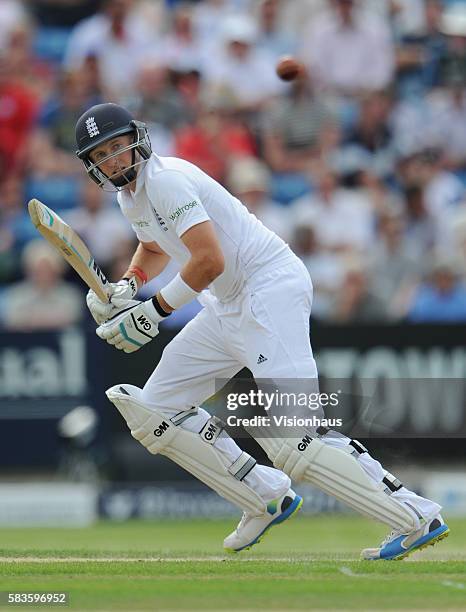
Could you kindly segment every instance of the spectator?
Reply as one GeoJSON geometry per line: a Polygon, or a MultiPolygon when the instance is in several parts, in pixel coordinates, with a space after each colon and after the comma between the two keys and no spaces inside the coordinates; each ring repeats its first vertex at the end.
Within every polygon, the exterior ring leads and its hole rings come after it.
{"type": "Polygon", "coordinates": [[[271,179],[270,174],[265,164],[256,158],[250,157],[243,157],[233,161],[229,169],[227,182],[229,190],[266,226],[288,243],[291,239],[291,223],[286,210],[281,206],[272,200],[270,195],[271,179]]]}
{"type": "Polygon", "coordinates": [[[388,86],[392,80],[394,72],[394,49],[390,31],[386,23],[376,15],[357,10],[354,0],[329,0],[330,10],[314,20],[304,36],[304,46],[301,52],[304,62],[308,65],[317,84],[321,87],[335,91],[345,95],[354,95],[367,90],[379,90],[388,86]]]}
{"type": "Polygon", "coordinates": [[[7,329],[21,331],[63,329],[78,322],[83,316],[83,297],[81,292],[74,286],[62,280],[64,269],[64,261],[58,253],[42,239],[37,239],[29,243],[24,250],[22,257],[25,280],[8,287],[4,294],[4,325],[7,329]]]}
{"type": "Polygon", "coordinates": [[[435,234],[434,240],[442,250],[442,245],[448,244],[450,237],[448,229],[451,225],[451,218],[457,211],[465,192],[465,187],[459,178],[452,173],[445,169],[445,159],[442,151],[438,149],[427,149],[400,159],[398,166],[398,175],[404,186],[408,188],[408,192],[413,198],[408,204],[414,207],[415,226],[419,226],[420,218],[424,226],[433,225],[435,234]]]}
{"type": "Polygon", "coordinates": [[[28,22],[28,16],[22,4],[15,0],[0,0],[0,53],[4,51],[7,47],[10,39],[10,35],[18,28],[25,26],[28,22]]]}
{"type": "Polygon", "coordinates": [[[41,26],[49,27],[70,28],[75,25],[78,21],[91,16],[95,13],[97,8],[95,0],[35,0],[28,8],[32,13],[41,26]]]}
{"type": "Polygon", "coordinates": [[[309,171],[310,159],[318,155],[324,134],[330,130],[336,122],[336,118],[328,102],[315,94],[312,79],[308,74],[304,74],[296,80],[287,92],[281,95],[269,104],[264,113],[263,122],[263,140],[264,156],[267,162],[275,172],[296,172],[300,173],[309,171]]]}
{"type": "Polygon", "coordinates": [[[173,84],[183,106],[185,110],[185,119],[188,124],[193,124],[197,116],[204,104],[204,100],[205,84],[201,77],[200,73],[196,71],[189,71],[185,73],[172,73],[173,84]]]}
{"type": "Polygon", "coordinates": [[[409,244],[409,248],[414,257],[421,259],[434,248],[436,235],[436,230],[434,221],[428,213],[425,202],[424,190],[420,185],[414,184],[405,189],[404,194],[404,198],[406,217],[406,238],[409,244]]]}
{"type": "Polygon", "coordinates": [[[44,201],[55,210],[69,209],[76,205],[78,185],[77,176],[81,169],[81,164],[74,154],[76,147],[74,132],[75,123],[87,105],[95,101],[88,90],[89,82],[83,70],[63,74],[60,82],[61,88],[48,102],[42,110],[40,123],[31,138],[27,154],[27,164],[28,176],[26,182],[26,197],[35,197],[44,201]]]}
{"type": "Polygon", "coordinates": [[[372,167],[377,168],[379,175],[388,176],[392,173],[394,165],[394,156],[392,134],[389,118],[391,107],[391,100],[388,92],[379,91],[369,93],[363,96],[360,105],[358,118],[357,122],[346,137],[347,143],[360,148],[370,154],[372,167]]]}
{"type": "Polygon", "coordinates": [[[20,268],[18,264],[18,260],[21,248],[25,243],[21,240],[27,231],[30,237],[32,230],[31,224],[28,216],[23,207],[22,186],[21,181],[12,174],[0,184],[0,284],[17,279],[20,273],[20,268]]]}
{"type": "MultiPolygon", "coordinates": [[[[426,26],[426,6],[429,0],[400,0],[394,2],[389,1],[385,3],[388,4],[392,14],[394,30],[398,39],[405,40],[408,38],[414,38],[420,36],[424,33],[426,26]]],[[[370,0],[370,4],[375,4],[370,0]]]]}
{"type": "Polygon", "coordinates": [[[314,289],[312,316],[318,319],[328,319],[342,283],[344,270],[343,259],[339,254],[323,250],[317,242],[315,228],[310,225],[297,225],[294,229],[291,245],[294,251],[302,260],[310,274],[314,289]]]}
{"type": "Polygon", "coordinates": [[[222,34],[220,24],[224,23],[230,17],[234,15],[238,10],[238,2],[230,0],[205,0],[195,3],[193,10],[193,20],[196,32],[198,37],[205,49],[214,52],[222,41],[222,34]]]}
{"type": "Polygon", "coordinates": [[[303,197],[293,204],[290,213],[296,225],[312,225],[315,229],[317,241],[323,249],[333,252],[351,252],[355,251],[364,252],[373,244],[373,214],[369,200],[364,195],[342,187],[338,176],[328,168],[322,167],[317,175],[315,192],[303,197]]]}
{"type": "Polygon", "coordinates": [[[422,8],[423,14],[415,15],[417,8],[412,6],[413,0],[403,0],[403,9],[399,14],[410,15],[415,18],[408,29],[402,28],[399,32],[401,40],[397,51],[398,85],[403,96],[416,89],[421,95],[425,89],[440,85],[442,81],[442,75],[443,65],[448,54],[447,38],[442,31],[442,16],[443,0],[425,0],[422,8]]]}
{"type": "Polygon", "coordinates": [[[438,255],[431,268],[431,278],[426,282],[420,285],[414,297],[408,313],[408,320],[414,323],[457,323],[466,321],[466,287],[464,283],[459,277],[455,263],[449,259],[438,255]]]}
{"type": "Polygon", "coordinates": [[[289,29],[283,26],[284,21],[283,15],[287,7],[283,0],[261,0],[257,3],[258,13],[258,21],[259,33],[257,43],[258,48],[267,52],[270,57],[276,59],[283,55],[294,54],[296,50],[296,37],[293,36],[289,29]]]}
{"type": "MultiPolygon", "coordinates": [[[[439,0],[425,0],[424,12],[425,24],[423,31],[417,36],[409,36],[403,40],[403,44],[398,51],[399,69],[398,80],[404,81],[408,80],[410,87],[417,86],[427,90],[437,87],[442,87],[453,78],[464,75],[466,68],[466,43],[465,10],[462,1],[450,3],[439,0]]],[[[404,0],[405,3],[413,0],[404,0]]]]}
{"type": "Polygon", "coordinates": [[[66,72],[61,75],[60,86],[60,95],[52,97],[43,108],[40,119],[40,128],[46,132],[47,136],[51,141],[52,146],[70,154],[74,154],[76,146],[74,129],[77,120],[88,106],[99,103],[101,100],[93,96],[93,92],[89,90],[89,82],[83,70],[77,70],[73,72],[66,72]]]}
{"type": "Polygon", "coordinates": [[[373,156],[368,150],[356,145],[351,144],[335,149],[328,157],[329,164],[340,177],[341,186],[346,189],[364,199],[370,207],[375,215],[391,207],[396,200],[384,177],[391,176],[391,168],[394,160],[388,150],[378,156],[373,156]]]}
{"type": "Polygon", "coordinates": [[[225,182],[228,163],[233,157],[244,155],[250,156],[255,154],[255,142],[243,123],[239,120],[228,92],[212,91],[205,94],[204,105],[200,107],[198,115],[193,125],[181,128],[176,135],[175,146],[175,155],[192,162],[197,165],[215,179],[221,182],[225,182]]]}
{"type": "Polygon", "coordinates": [[[417,91],[413,91],[411,95],[400,98],[393,104],[390,120],[390,124],[393,135],[393,141],[394,149],[397,153],[399,159],[406,159],[419,151],[432,146],[437,140],[438,136],[434,119],[432,115],[432,107],[427,96],[423,96],[417,91]]]}
{"type": "Polygon", "coordinates": [[[80,188],[79,206],[64,215],[64,219],[83,239],[100,266],[108,266],[117,252],[119,243],[128,240],[133,234],[129,225],[119,212],[115,201],[108,205],[103,191],[94,183],[90,181],[85,181],[80,188]]]}
{"type": "Polygon", "coordinates": [[[379,91],[366,94],[361,100],[358,121],[354,127],[352,133],[347,136],[347,142],[358,145],[373,154],[387,147],[390,143],[391,137],[390,128],[388,124],[388,119],[390,107],[390,99],[386,92],[379,91]]]}
{"type": "Polygon", "coordinates": [[[399,212],[388,210],[379,218],[378,239],[371,254],[370,275],[370,285],[373,292],[386,306],[387,314],[390,318],[397,319],[404,317],[415,286],[422,274],[422,261],[416,257],[417,253],[410,252],[409,242],[406,238],[403,215],[399,212]]]}
{"type": "MultiPolygon", "coordinates": [[[[21,250],[29,240],[36,236],[35,229],[31,221],[24,203],[25,199],[24,193],[23,182],[14,175],[10,175],[0,185],[0,230],[3,234],[3,238],[0,242],[0,251],[10,250],[18,260],[21,250]]],[[[13,269],[19,274],[19,264],[13,269]]]]}
{"type": "Polygon", "coordinates": [[[102,11],[78,23],[71,33],[64,62],[67,71],[80,69],[88,56],[95,56],[98,60],[100,78],[107,99],[116,100],[131,95],[138,66],[153,45],[155,34],[152,27],[136,12],[134,0],[103,0],[102,11]]]}
{"type": "Polygon", "coordinates": [[[451,227],[453,251],[453,259],[458,262],[458,267],[462,278],[466,280],[466,205],[463,205],[460,211],[452,220],[452,227],[451,227]]]}
{"type": "Polygon", "coordinates": [[[172,73],[167,67],[159,65],[158,61],[149,60],[141,66],[137,79],[135,97],[133,104],[135,114],[147,124],[151,140],[157,143],[157,151],[159,155],[169,156],[174,154],[175,140],[175,131],[193,122],[197,105],[197,90],[190,88],[194,83],[189,81],[188,73],[172,73]],[[176,83],[187,83],[187,90],[183,91],[176,83]],[[188,98],[192,95],[193,99],[188,98]]]}
{"type": "Polygon", "coordinates": [[[89,99],[93,100],[93,103],[97,103],[105,99],[105,95],[103,84],[100,77],[99,65],[99,61],[96,55],[91,54],[86,56],[80,69],[75,72],[79,74],[83,89],[87,92],[89,99]]]}
{"type": "Polygon", "coordinates": [[[466,170],[466,74],[450,79],[447,87],[430,96],[431,113],[437,137],[436,142],[445,151],[445,165],[452,170],[466,170]]]}
{"type": "Polygon", "coordinates": [[[25,24],[16,28],[11,32],[9,37],[6,51],[7,60],[10,73],[15,76],[17,82],[22,84],[34,93],[35,97],[41,102],[49,96],[54,85],[55,70],[47,63],[35,55],[33,46],[35,33],[31,26],[25,24]]]}
{"type": "Polygon", "coordinates": [[[387,320],[386,306],[380,298],[372,293],[370,286],[368,270],[361,260],[356,259],[347,263],[342,285],[331,312],[331,320],[336,323],[379,323],[387,320]]]}
{"type": "Polygon", "coordinates": [[[73,180],[73,175],[79,171],[80,167],[79,163],[72,158],[71,154],[53,146],[53,142],[47,131],[38,129],[32,135],[27,153],[27,158],[28,182],[32,182],[38,187],[47,184],[47,181],[52,181],[58,178],[70,179],[73,180]]]}
{"type": "Polygon", "coordinates": [[[0,52],[0,182],[7,176],[13,174],[19,175],[23,172],[28,143],[38,112],[38,99],[34,92],[29,88],[20,83],[8,64],[8,58],[5,54],[0,52]]]}
{"type": "Polygon", "coordinates": [[[138,243],[133,233],[130,239],[121,240],[117,245],[112,258],[109,263],[108,270],[108,278],[112,281],[116,282],[117,280],[121,279],[127,270],[136,247],[138,243]]]}
{"type": "Polygon", "coordinates": [[[442,79],[442,84],[449,80],[457,78],[464,78],[466,71],[466,8],[463,2],[454,2],[446,6],[442,14],[441,27],[442,32],[447,36],[447,51],[446,55],[443,59],[442,71],[441,75],[442,79]]]}
{"type": "Polygon", "coordinates": [[[153,56],[160,64],[178,72],[187,72],[193,70],[201,72],[203,67],[204,51],[202,40],[198,36],[193,24],[193,10],[191,5],[183,2],[175,6],[171,14],[171,22],[170,26],[155,49],[153,56]]]}
{"type": "Polygon", "coordinates": [[[250,112],[259,111],[270,97],[276,95],[283,90],[283,83],[279,80],[274,71],[274,59],[267,54],[257,49],[256,45],[258,33],[254,21],[245,15],[235,15],[225,20],[222,27],[223,43],[218,54],[211,57],[205,67],[205,75],[208,85],[228,89],[235,94],[238,109],[250,112]]]}
{"type": "Polygon", "coordinates": [[[151,61],[142,65],[137,77],[137,100],[135,104],[138,116],[153,127],[160,126],[170,132],[193,120],[192,110],[185,102],[181,94],[173,84],[170,72],[167,67],[161,66],[155,62],[151,61]]]}
{"type": "Polygon", "coordinates": [[[442,150],[436,149],[431,149],[420,154],[422,167],[421,179],[424,185],[424,194],[426,207],[436,226],[436,240],[440,248],[442,244],[447,244],[449,239],[448,229],[451,217],[456,211],[465,193],[465,187],[459,178],[445,168],[445,158],[442,150]]]}
{"type": "Polygon", "coordinates": [[[74,127],[77,119],[87,104],[92,101],[87,88],[88,82],[83,76],[82,70],[70,73],[64,74],[61,81],[62,85],[59,96],[50,100],[43,110],[40,125],[34,132],[30,142],[27,160],[29,176],[26,182],[26,197],[36,197],[44,201],[55,210],[59,211],[71,208],[77,204],[77,191],[78,187],[77,176],[81,169],[81,164],[74,154],[75,148],[74,127]]]}
{"type": "Polygon", "coordinates": [[[421,98],[417,97],[406,99],[395,106],[392,116],[392,123],[394,135],[394,144],[399,151],[417,152],[428,149],[441,149],[444,154],[444,167],[454,170],[461,170],[466,167],[466,130],[465,126],[466,114],[466,96],[465,92],[466,76],[458,75],[447,80],[445,88],[440,88],[421,98]]]}

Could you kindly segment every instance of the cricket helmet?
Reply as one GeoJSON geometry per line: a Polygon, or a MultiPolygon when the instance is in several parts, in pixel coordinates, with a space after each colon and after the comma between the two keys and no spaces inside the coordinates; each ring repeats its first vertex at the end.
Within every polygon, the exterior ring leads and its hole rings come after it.
{"type": "Polygon", "coordinates": [[[94,106],[87,110],[78,120],[76,126],[76,142],[78,147],[76,154],[82,161],[90,178],[103,188],[110,185],[113,190],[120,190],[128,184],[135,180],[137,176],[136,168],[147,160],[152,153],[150,141],[146,125],[139,121],[135,120],[128,110],[114,103],[102,103],[94,106]],[[128,146],[121,148],[95,163],[91,161],[89,155],[94,148],[112,139],[126,134],[133,135],[132,141],[128,146]],[[132,150],[132,164],[126,168],[124,174],[116,173],[115,177],[108,176],[100,169],[98,165],[128,150],[132,150]]]}

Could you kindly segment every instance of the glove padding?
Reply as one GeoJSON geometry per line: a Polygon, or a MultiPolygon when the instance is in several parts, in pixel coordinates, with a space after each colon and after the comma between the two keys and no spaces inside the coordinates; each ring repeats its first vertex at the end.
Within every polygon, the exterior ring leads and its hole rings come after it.
{"type": "Polygon", "coordinates": [[[100,325],[111,318],[115,317],[122,309],[125,309],[132,305],[131,303],[138,290],[136,277],[133,277],[128,280],[121,280],[117,283],[110,283],[110,301],[106,303],[101,301],[93,290],[89,290],[86,299],[87,305],[95,321],[100,325]]]}
{"type": "Polygon", "coordinates": [[[159,333],[158,326],[159,322],[165,318],[158,314],[153,305],[152,300],[148,300],[144,302],[136,302],[136,305],[118,314],[114,318],[99,326],[96,331],[97,335],[102,339],[113,345],[118,349],[128,353],[134,352],[149,342],[159,333]]]}

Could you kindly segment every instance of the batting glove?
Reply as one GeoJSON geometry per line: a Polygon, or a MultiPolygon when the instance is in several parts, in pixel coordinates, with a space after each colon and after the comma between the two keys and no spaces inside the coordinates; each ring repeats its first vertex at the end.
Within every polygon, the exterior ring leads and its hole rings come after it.
{"type": "Polygon", "coordinates": [[[166,317],[159,314],[156,310],[151,299],[144,302],[137,302],[136,305],[122,312],[115,317],[98,327],[96,331],[97,335],[102,339],[113,345],[118,349],[128,353],[134,352],[152,340],[159,333],[158,324],[166,317]]]}
{"type": "Polygon", "coordinates": [[[132,305],[132,301],[138,290],[136,277],[131,277],[133,278],[121,280],[117,283],[110,283],[110,301],[106,303],[102,302],[93,290],[89,290],[86,299],[87,305],[95,321],[100,325],[111,318],[115,317],[122,309],[125,309],[132,305]]]}

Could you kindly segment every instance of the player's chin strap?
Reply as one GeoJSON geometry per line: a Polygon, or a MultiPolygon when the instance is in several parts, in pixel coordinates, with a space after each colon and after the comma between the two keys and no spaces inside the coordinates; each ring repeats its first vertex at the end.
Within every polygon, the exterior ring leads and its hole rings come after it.
{"type": "Polygon", "coordinates": [[[110,401],[115,405],[126,421],[132,436],[136,439],[152,454],[161,454],[171,459],[232,503],[254,515],[260,515],[266,512],[266,505],[259,495],[245,483],[244,479],[257,463],[249,454],[244,452],[232,463],[214,446],[215,441],[222,435],[223,425],[219,419],[212,417],[206,422],[199,433],[193,433],[179,426],[198,412],[196,408],[181,412],[170,419],[160,411],[144,404],[140,399],[141,389],[132,385],[124,384],[109,388],[106,393],[110,401]]]}
{"type": "Polygon", "coordinates": [[[280,438],[278,432],[275,438],[268,428],[262,432],[260,427],[248,428],[249,432],[265,451],[275,467],[283,471],[294,480],[307,482],[342,501],[360,513],[406,533],[418,527],[418,520],[405,504],[395,499],[392,494],[403,486],[396,478],[387,472],[381,483],[377,484],[362,467],[357,457],[367,452],[366,448],[355,440],[344,446],[337,448],[321,440],[330,431],[325,428],[319,428],[319,433],[311,433],[303,429],[301,438],[280,438]],[[270,437],[261,437],[261,433],[266,435],[270,437]]]}

